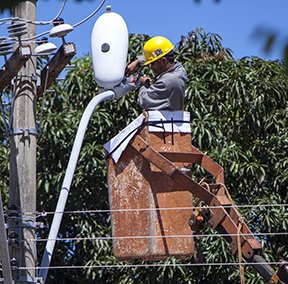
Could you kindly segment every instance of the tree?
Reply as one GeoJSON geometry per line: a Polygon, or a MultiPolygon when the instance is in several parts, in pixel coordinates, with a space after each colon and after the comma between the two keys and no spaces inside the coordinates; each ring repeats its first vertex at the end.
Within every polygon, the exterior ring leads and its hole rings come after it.
{"type": "MultiPolygon", "coordinates": [[[[191,113],[192,143],[219,163],[224,167],[226,184],[237,205],[257,204],[264,206],[254,208],[244,207],[239,209],[249,223],[252,232],[287,232],[288,222],[288,213],[283,206],[268,207],[264,204],[287,204],[288,199],[287,188],[288,175],[287,170],[287,122],[286,117],[288,81],[282,63],[247,57],[235,62],[229,50],[222,47],[221,39],[218,35],[206,34],[204,30],[198,29],[188,34],[179,44],[176,58],[185,65],[188,75],[188,80],[185,109],[191,113]]],[[[38,162],[38,212],[54,212],[58,195],[71,150],[77,127],[84,109],[88,103],[98,92],[93,76],[90,58],[86,56],[75,60],[63,83],[54,86],[54,93],[48,93],[39,100],[38,107],[43,106],[42,133],[39,139],[38,162]]],[[[116,102],[107,102],[100,105],[95,112],[89,125],[74,178],[67,206],[67,211],[109,209],[106,180],[106,168],[102,145],[140,114],[141,110],[136,103],[136,92],[132,92],[116,102]]],[[[103,268],[50,270],[48,283],[109,283],[239,283],[238,266],[219,266],[201,267],[177,266],[177,263],[191,263],[191,259],[184,262],[170,258],[162,262],[160,267],[141,267],[103,268]]],[[[52,266],[72,265],[103,266],[121,263],[113,256],[109,239],[57,241],[52,266]]],[[[61,226],[60,237],[67,238],[103,237],[111,234],[109,212],[93,213],[65,213],[61,226]]],[[[211,236],[202,239],[201,244],[205,262],[235,262],[236,258],[229,254],[226,243],[219,237],[211,236]]],[[[269,261],[277,261],[282,258],[287,258],[288,241],[286,235],[258,235],[265,248],[265,258],[269,261]]],[[[0,145],[0,154],[1,192],[8,190],[8,146],[6,141],[0,145]]],[[[140,53],[143,45],[148,36],[140,35],[130,35],[129,59],[140,53]]],[[[245,267],[245,276],[248,283],[264,283],[251,268],[245,267]]],[[[40,217],[46,226],[52,221],[52,214],[40,217]]],[[[39,238],[47,238],[48,228],[39,229],[39,238]]],[[[193,173],[197,181],[206,174],[199,169],[193,173]]],[[[44,242],[38,241],[39,259],[42,255],[44,242]]],[[[207,227],[203,233],[216,233],[207,227]]],[[[143,261],[135,260],[132,264],[143,264],[143,261]]]]}
{"type": "Polygon", "coordinates": [[[22,1],[23,0],[5,0],[1,1],[0,7],[0,11],[2,12],[6,10],[7,10],[11,12],[12,7],[13,7],[18,4],[18,3],[22,1]]]}

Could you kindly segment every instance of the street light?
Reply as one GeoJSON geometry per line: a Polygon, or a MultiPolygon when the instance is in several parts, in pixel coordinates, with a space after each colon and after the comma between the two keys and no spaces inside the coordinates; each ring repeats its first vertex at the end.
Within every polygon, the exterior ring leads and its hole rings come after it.
{"type": "Polygon", "coordinates": [[[128,30],[125,22],[121,16],[111,11],[111,7],[108,7],[105,13],[99,17],[94,26],[91,39],[92,43],[92,59],[95,79],[98,84],[104,91],[96,96],[90,101],[83,114],[79,125],[69,160],[57,205],[43,256],[39,275],[45,283],[55,244],[69,192],[84,137],[90,118],[98,104],[107,100],[118,99],[135,88],[135,84],[130,84],[129,79],[124,76],[128,49],[128,30]],[[102,47],[99,52],[99,46],[102,47]]]}

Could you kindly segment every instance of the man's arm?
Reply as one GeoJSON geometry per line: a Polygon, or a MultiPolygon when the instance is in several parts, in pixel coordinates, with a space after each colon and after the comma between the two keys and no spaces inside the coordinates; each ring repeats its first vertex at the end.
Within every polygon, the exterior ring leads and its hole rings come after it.
{"type": "Polygon", "coordinates": [[[142,86],[139,91],[138,101],[137,101],[140,106],[144,109],[155,109],[153,110],[160,109],[165,109],[169,108],[169,99],[170,93],[166,85],[163,81],[157,81],[153,84],[152,84],[148,87],[142,86]]]}
{"type": "Polygon", "coordinates": [[[145,60],[144,56],[140,55],[142,56],[137,56],[137,58],[133,61],[128,64],[126,68],[125,74],[126,76],[130,76],[136,69],[139,66],[144,66],[145,60]]]}

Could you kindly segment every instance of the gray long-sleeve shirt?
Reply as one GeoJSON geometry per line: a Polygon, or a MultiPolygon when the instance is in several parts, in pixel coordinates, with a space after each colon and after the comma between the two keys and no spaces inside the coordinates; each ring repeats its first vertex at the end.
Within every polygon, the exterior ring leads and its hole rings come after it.
{"type": "Polygon", "coordinates": [[[143,109],[148,110],[168,110],[172,111],[179,110],[183,110],[184,104],[185,89],[187,80],[187,76],[186,71],[180,63],[176,62],[176,64],[168,70],[159,75],[156,79],[156,81],[147,88],[143,86],[140,88],[138,98],[138,103],[143,109]]]}

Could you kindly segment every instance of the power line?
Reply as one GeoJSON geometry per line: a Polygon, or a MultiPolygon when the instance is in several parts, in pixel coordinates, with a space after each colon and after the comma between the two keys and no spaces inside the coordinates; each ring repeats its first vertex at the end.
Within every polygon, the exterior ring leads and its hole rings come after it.
{"type": "Polygon", "coordinates": [[[106,0],[103,0],[97,8],[89,15],[85,18],[79,22],[73,25],[74,28],[82,24],[88,20],[92,17],[101,9],[104,4],[106,0]]]}
{"type": "Polygon", "coordinates": [[[115,240],[136,239],[156,239],[161,238],[159,239],[180,238],[196,238],[217,237],[222,237],[243,236],[284,236],[288,235],[288,232],[266,232],[262,233],[260,232],[258,233],[254,233],[226,234],[202,234],[180,235],[154,235],[142,236],[138,235],[134,236],[119,236],[115,237],[111,236],[101,237],[89,237],[61,238],[57,238],[53,239],[45,238],[31,239],[23,240],[23,242],[28,241],[26,242],[32,241],[37,242],[52,241],[84,241],[89,240],[87,241],[100,240],[115,240]]]}
{"type": "MultiPolygon", "coordinates": [[[[46,211],[28,212],[24,212],[21,214],[26,215],[38,215],[38,217],[45,217],[46,215],[50,215],[58,213],[69,214],[88,214],[103,213],[126,212],[130,212],[153,211],[162,211],[185,210],[190,210],[203,208],[204,207],[198,206],[192,206],[190,207],[185,207],[153,208],[139,208],[117,209],[103,209],[81,210],[73,210],[60,212],[56,211],[46,211]]],[[[284,207],[284,208],[288,207],[288,204],[258,204],[250,205],[252,204],[249,204],[245,205],[234,205],[212,206],[206,206],[205,208],[210,209],[225,208],[229,209],[234,207],[241,208],[260,208],[260,209],[276,207],[284,207]]]]}
{"type": "MultiPolygon", "coordinates": [[[[90,269],[97,268],[95,269],[112,268],[138,268],[161,267],[188,267],[211,266],[237,266],[240,264],[237,262],[212,262],[210,263],[174,263],[172,264],[168,263],[158,264],[160,263],[148,264],[132,264],[110,265],[81,265],[63,266],[35,267],[19,267],[20,270],[33,269],[37,270],[42,269],[47,269],[51,270],[56,269],[90,269]]],[[[276,262],[271,262],[273,261],[269,262],[243,262],[242,265],[248,265],[246,266],[255,265],[281,265],[284,263],[280,261],[276,262]]]]}
{"type": "MultiPolygon", "coordinates": [[[[71,26],[74,28],[82,24],[88,20],[98,12],[102,7],[106,1],[107,0],[102,0],[102,1],[96,9],[89,15],[85,18],[79,22],[71,26]]],[[[51,30],[47,31],[46,31],[42,33],[32,37],[23,39],[23,41],[30,41],[37,38],[45,35],[49,33],[50,31],[51,30]]]]}
{"type": "MultiPolygon", "coordinates": [[[[31,21],[15,17],[0,19],[0,25],[3,24],[11,24],[11,21],[19,21],[37,25],[46,25],[50,24],[61,15],[67,0],[64,0],[61,8],[57,15],[51,20],[49,21],[31,21]]],[[[102,1],[96,9],[89,15],[88,16],[72,26],[74,28],[75,28],[82,24],[94,16],[102,7],[106,1],[107,0],[102,0],[102,1]]],[[[32,42],[36,39],[42,36],[46,35],[50,33],[50,30],[49,30],[28,38],[23,38],[22,41],[25,42],[32,42]]],[[[8,37],[4,40],[7,41],[17,41],[13,38],[8,37]]]]}
{"type": "Polygon", "coordinates": [[[66,4],[67,0],[63,0],[61,7],[59,11],[56,16],[52,19],[48,21],[34,21],[25,19],[18,17],[12,17],[0,19],[0,25],[3,24],[11,24],[12,21],[18,21],[32,24],[39,25],[47,25],[53,23],[54,20],[58,18],[59,18],[63,11],[66,4]]]}

